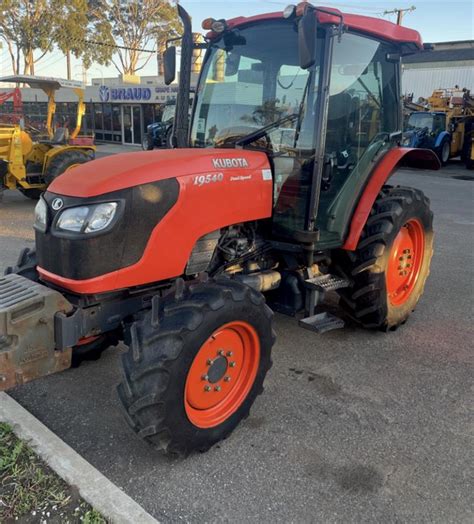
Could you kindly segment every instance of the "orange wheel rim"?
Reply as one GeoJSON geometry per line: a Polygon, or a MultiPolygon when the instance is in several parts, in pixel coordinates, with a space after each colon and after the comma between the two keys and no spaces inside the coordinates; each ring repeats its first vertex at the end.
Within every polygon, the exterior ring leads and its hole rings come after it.
{"type": "Polygon", "coordinates": [[[254,383],[258,370],[260,358],[260,344],[257,332],[249,323],[241,321],[235,321],[224,325],[215,331],[200,348],[192,363],[186,379],[184,400],[186,413],[190,421],[195,425],[202,428],[216,427],[230,417],[244,402],[254,383]]]}
{"type": "Polygon", "coordinates": [[[424,256],[425,240],[424,227],[418,219],[410,219],[401,229],[395,238],[390,252],[387,271],[386,280],[388,297],[392,306],[400,306],[407,302],[415,287],[419,276],[424,256]]]}
{"type": "Polygon", "coordinates": [[[76,344],[76,346],[81,346],[93,342],[99,338],[101,337],[97,336],[90,336],[88,337],[84,337],[78,340],[78,341],[76,344]]]}

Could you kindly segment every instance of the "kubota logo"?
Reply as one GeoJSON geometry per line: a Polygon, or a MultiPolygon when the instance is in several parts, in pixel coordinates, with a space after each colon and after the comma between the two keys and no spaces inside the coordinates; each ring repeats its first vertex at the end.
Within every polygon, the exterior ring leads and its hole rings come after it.
{"type": "Polygon", "coordinates": [[[55,198],[52,202],[51,206],[53,210],[57,211],[61,209],[62,208],[64,203],[62,199],[60,198],[55,198]]]}
{"type": "Polygon", "coordinates": [[[213,160],[213,164],[215,168],[220,169],[231,168],[244,167],[248,167],[248,161],[244,158],[218,158],[213,160]]]}

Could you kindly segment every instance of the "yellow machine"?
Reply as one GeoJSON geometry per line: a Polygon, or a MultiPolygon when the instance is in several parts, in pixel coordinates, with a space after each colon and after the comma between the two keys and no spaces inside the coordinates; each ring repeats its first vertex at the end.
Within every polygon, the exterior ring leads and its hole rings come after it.
{"type": "Polygon", "coordinates": [[[85,112],[84,93],[82,83],[74,81],[34,76],[16,75],[0,78],[0,82],[19,83],[27,84],[31,87],[42,89],[48,97],[48,105],[47,116],[45,126],[47,134],[43,137],[32,137],[32,133],[25,130],[23,125],[9,124],[0,123],[0,198],[4,189],[18,189],[26,196],[35,200],[57,176],[79,164],[92,160],[95,156],[95,148],[92,136],[79,136],[83,116],[85,112]],[[55,92],[61,88],[72,89],[78,98],[75,127],[70,133],[68,128],[53,125],[56,107],[55,98],[55,92]]]}
{"type": "Polygon", "coordinates": [[[460,89],[456,87],[451,89],[436,89],[428,100],[428,104],[431,111],[434,112],[444,113],[446,118],[446,131],[451,135],[450,150],[450,157],[460,156],[468,168],[472,168],[474,164],[474,100],[467,89],[460,89]]]}

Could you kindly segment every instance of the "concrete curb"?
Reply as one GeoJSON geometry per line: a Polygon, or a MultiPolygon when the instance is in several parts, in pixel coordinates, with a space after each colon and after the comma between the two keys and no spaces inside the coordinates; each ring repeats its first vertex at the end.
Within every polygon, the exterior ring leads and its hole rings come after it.
{"type": "Polygon", "coordinates": [[[84,459],[17,402],[5,393],[0,392],[0,421],[8,423],[13,429],[18,437],[27,442],[38,455],[61,477],[69,484],[77,488],[82,498],[103,515],[106,519],[115,524],[157,524],[157,521],[138,504],[84,459]]]}

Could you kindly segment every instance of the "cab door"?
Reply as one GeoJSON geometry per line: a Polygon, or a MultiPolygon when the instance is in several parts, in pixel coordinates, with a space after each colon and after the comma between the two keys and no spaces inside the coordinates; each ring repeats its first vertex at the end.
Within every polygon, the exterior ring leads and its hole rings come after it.
{"type": "Polygon", "coordinates": [[[360,195],[376,163],[388,150],[398,145],[389,138],[401,130],[401,105],[399,93],[399,77],[400,59],[395,48],[377,40],[345,32],[340,41],[334,37],[327,116],[320,198],[316,223],[321,235],[318,247],[323,248],[341,245],[360,195]]]}

